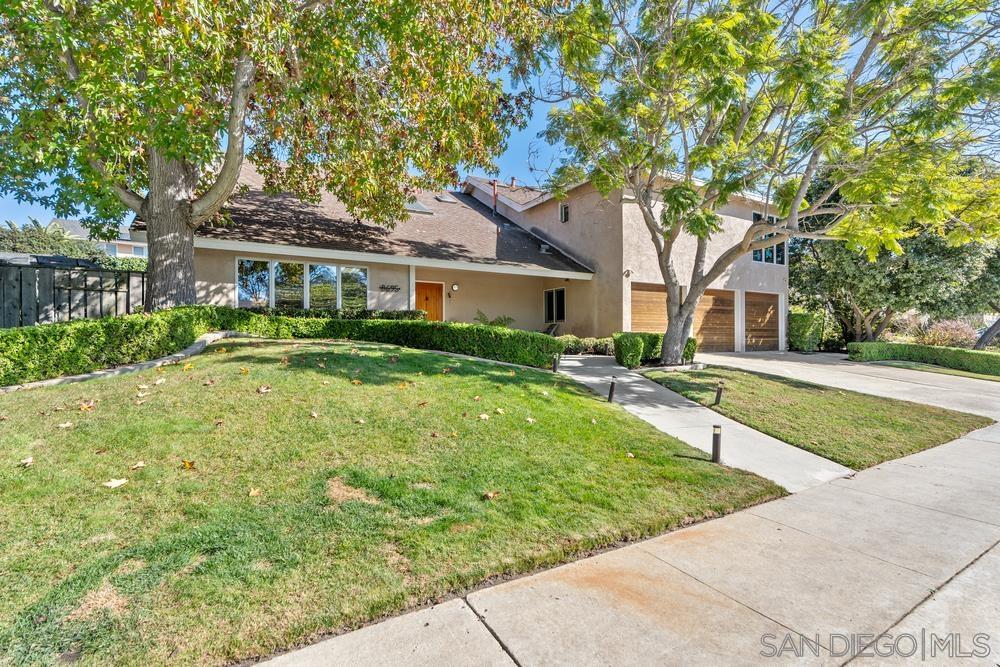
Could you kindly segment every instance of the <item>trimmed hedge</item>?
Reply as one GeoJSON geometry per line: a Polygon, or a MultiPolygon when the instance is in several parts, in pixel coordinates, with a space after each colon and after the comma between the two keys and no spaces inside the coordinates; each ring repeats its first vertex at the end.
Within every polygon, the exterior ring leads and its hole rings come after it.
{"type": "MultiPolygon", "coordinates": [[[[645,332],[620,332],[613,335],[615,360],[627,368],[635,368],[639,366],[661,358],[662,345],[664,334],[645,332]]],[[[686,342],[682,356],[683,363],[689,363],[693,361],[697,348],[697,340],[689,337],[686,342]]]]}
{"type": "Polygon", "coordinates": [[[801,312],[790,312],[788,316],[788,339],[789,349],[806,352],[813,352],[817,350],[822,339],[825,320],[823,313],[801,312]]]}
{"type": "Polygon", "coordinates": [[[902,360],[933,364],[949,368],[990,375],[1000,376],[1000,353],[990,351],[903,343],[879,342],[853,342],[848,344],[849,359],[855,361],[902,360]]]}
{"type": "Polygon", "coordinates": [[[564,354],[583,354],[610,355],[614,354],[614,343],[611,337],[598,338],[592,337],[580,338],[574,335],[569,334],[560,336],[556,338],[565,345],[564,354]]]}
{"type": "Polygon", "coordinates": [[[0,386],[4,386],[88,372],[162,357],[184,349],[206,332],[229,330],[272,338],[332,338],[387,343],[420,349],[444,351],[519,364],[547,368],[564,345],[554,338],[539,333],[473,324],[403,320],[368,319],[352,320],[329,318],[272,316],[234,308],[210,306],[189,306],[159,312],[0,330],[0,386]]]}
{"type": "Polygon", "coordinates": [[[275,308],[247,308],[246,311],[269,316],[275,316],[356,320],[376,319],[385,320],[425,320],[427,313],[422,310],[374,310],[351,308],[338,309],[300,308],[277,307],[275,308]]]}

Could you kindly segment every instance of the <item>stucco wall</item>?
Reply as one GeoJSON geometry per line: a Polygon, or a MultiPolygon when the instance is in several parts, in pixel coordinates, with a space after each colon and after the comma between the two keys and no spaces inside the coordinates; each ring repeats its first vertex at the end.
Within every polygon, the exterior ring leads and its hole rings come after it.
{"type": "Polygon", "coordinates": [[[496,274],[476,271],[421,268],[417,266],[415,281],[444,282],[444,320],[470,322],[476,317],[477,310],[481,310],[491,319],[501,316],[514,317],[513,327],[528,330],[544,330],[543,292],[548,279],[538,277],[496,274]],[[451,290],[453,283],[460,288],[456,291],[451,290]]]}

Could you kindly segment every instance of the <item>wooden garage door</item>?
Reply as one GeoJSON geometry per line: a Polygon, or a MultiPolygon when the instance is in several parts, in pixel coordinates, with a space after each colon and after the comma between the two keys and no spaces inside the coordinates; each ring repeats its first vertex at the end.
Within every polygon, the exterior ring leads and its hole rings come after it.
{"type": "Polygon", "coordinates": [[[746,292],[745,297],[745,313],[746,351],[771,351],[778,350],[779,323],[778,294],[746,292]]]}
{"type": "MultiPolygon", "coordinates": [[[[699,304],[693,324],[693,334],[699,343],[699,349],[706,351],[733,351],[735,347],[734,321],[734,292],[726,290],[707,290],[699,304]]],[[[663,285],[635,283],[631,285],[631,295],[632,331],[663,332],[666,328],[666,289],[663,285]]]]}

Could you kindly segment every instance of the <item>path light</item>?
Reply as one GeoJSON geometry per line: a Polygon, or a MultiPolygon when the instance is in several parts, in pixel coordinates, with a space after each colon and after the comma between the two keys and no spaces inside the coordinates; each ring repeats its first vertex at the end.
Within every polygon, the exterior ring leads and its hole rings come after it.
{"type": "Polygon", "coordinates": [[[722,425],[714,425],[713,428],[712,457],[712,462],[717,464],[721,463],[722,425]]]}
{"type": "Polygon", "coordinates": [[[717,386],[715,400],[713,405],[716,406],[720,405],[722,399],[724,387],[724,381],[720,380],[717,386]]]}
{"type": "Polygon", "coordinates": [[[552,372],[557,373],[560,360],[560,354],[554,354],[552,362],[552,372]]]}
{"type": "Polygon", "coordinates": [[[616,376],[612,375],[607,402],[613,402],[615,393],[616,381],[616,376]]]}

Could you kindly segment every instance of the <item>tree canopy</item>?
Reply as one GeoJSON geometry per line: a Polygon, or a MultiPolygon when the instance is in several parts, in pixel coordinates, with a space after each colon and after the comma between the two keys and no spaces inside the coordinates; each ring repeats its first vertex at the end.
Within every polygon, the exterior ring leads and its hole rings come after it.
{"type": "MultiPolygon", "coordinates": [[[[1000,96],[1000,18],[996,4],[988,0],[778,0],[766,3],[750,0],[581,0],[562,13],[548,52],[558,73],[544,95],[562,103],[551,112],[546,138],[565,147],[565,158],[551,180],[558,187],[589,179],[605,194],[620,188],[634,195],[657,253],[667,290],[669,319],[689,328],[697,301],[708,285],[746,252],[791,237],[848,239],[875,256],[883,249],[900,251],[899,241],[927,228],[956,244],[998,235],[1000,190],[992,172],[962,171],[974,155],[990,161],[997,154],[997,101],[1000,96]],[[708,242],[720,226],[719,208],[745,191],[763,198],[762,219],[748,227],[740,243],[708,253],[708,242]],[[670,253],[682,233],[699,239],[692,275],[680,276],[670,253]],[[806,198],[818,174],[827,177],[829,186],[806,198]]],[[[679,346],[685,335],[672,335],[666,336],[679,346]]]]}

